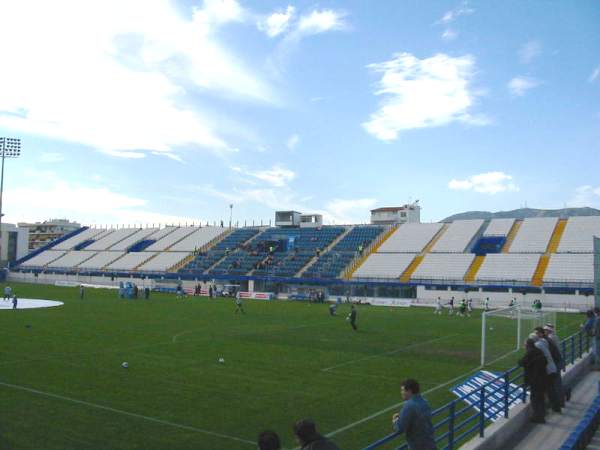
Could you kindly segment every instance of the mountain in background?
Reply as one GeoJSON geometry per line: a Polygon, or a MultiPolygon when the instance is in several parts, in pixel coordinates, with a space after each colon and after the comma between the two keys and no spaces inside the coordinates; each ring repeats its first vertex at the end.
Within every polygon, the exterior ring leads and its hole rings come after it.
{"type": "Polygon", "coordinates": [[[510,211],[493,212],[483,211],[472,211],[455,214],[444,219],[440,222],[450,222],[456,220],[483,219],[504,218],[510,218],[521,219],[535,217],[557,217],[566,218],[576,216],[600,216],[600,210],[588,207],[582,207],[580,208],[568,208],[552,210],[525,208],[518,209],[510,211]]]}

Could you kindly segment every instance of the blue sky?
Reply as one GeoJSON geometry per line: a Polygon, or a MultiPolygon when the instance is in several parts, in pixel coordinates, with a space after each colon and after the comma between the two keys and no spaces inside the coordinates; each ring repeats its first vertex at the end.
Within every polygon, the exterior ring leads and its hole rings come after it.
{"type": "Polygon", "coordinates": [[[0,136],[22,137],[22,158],[7,161],[4,198],[5,220],[14,222],[64,217],[87,224],[138,224],[229,220],[229,204],[233,204],[234,221],[269,221],[277,208],[323,213],[327,223],[357,223],[369,221],[369,209],[420,200],[425,222],[467,210],[504,210],[522,207],[600,206],[600,2],[516,1],[489,2],[405,1],[246,2],[241,0],[169,1],[37,1],[1,2],[0,53],[11,68],[0,71],[0,136]]]}

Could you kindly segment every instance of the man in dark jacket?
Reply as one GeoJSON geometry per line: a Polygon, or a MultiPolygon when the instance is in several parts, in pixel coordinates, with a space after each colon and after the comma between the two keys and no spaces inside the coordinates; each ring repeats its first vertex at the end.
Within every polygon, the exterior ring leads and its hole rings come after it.
{"type": "Polygon", "coordinates": [[[399,432],[405,434],[409,450],[436,450],[436,446],[433,426],[431,417],[431,409],[428,403],[420,394],[420,385],[415,379],[407,379],[401,383],[402,393],[404,404],[400,413],[394,414],[392,421],[394,429],[399,432]]]}
{"type": "Polygon", "coordinates": [[[339,450],[336,444],[321,435],[317,432],[315,423],[309,419],[304,419],[295,423],[293,430],[297,440],[301,447],[301,450],[339,450]]]}
{"type": "Polygon", "coordinates": [[[544,399],[547,381],[546,368],[546,358],[543,352],[536,347],[534,339],[530,338],[525,341],[526,354],[519,360],[519,365],[524,367],[524,384],[530,388],[531,402],[533,413],[531,420],[534,423],[545,423],[545,410],[544,399]]]}
{"type": "Polygon", "coordinates": [[[356,323],[357,313],[354,305],[351,305],[351,311],[346,319],[349,320],[351,325],[355,332],[356,330],[357,332],[357,327],[356,323]]]}

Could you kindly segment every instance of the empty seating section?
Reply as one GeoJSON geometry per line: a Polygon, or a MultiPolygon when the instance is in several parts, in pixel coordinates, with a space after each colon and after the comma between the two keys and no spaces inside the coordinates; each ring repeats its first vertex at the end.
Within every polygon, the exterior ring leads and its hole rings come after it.
{"type": "Polygon", "coordinates": [[[366,260],[353,274],[353,278],[379,278],[386,279],[399,278],[413,260],[416,254],[404,253],[373,253],[366,260]]]}
{"type": "Polygon", "coordinates": [[[484,222],[483,220],[461,220],[452,222],[431,249],[431,252],[438,253],[463,253],[480,229],[484,222]]]}
{"type": "Polygon", "coordinates": [[[546,252],[547,247],[558,220],[557,218],[526,218],[523,222],[510,248],[510,253],[542,253],[546,252]]]}
{"type": "Polygon", "coordinates": [[[484,261],[477,274],[476,281],[520,281],[527,282],[531,281],[538,264],[540,256],[539,254],[489,254],[485,257],[484,261]]]}
{"type": "Polygon", "coordinates": [[[171,251],[193,251],[201,248],[226,231],[226,229],[221,227],[201,227],[168,249],[171,251]]]}
{"type": "Polygon", "coordinates": [[[571,282],[592,283],[594,280],[593,268],[594,270],[593,258],[594,254],[552,254],[543,279],[544,282],[571,282]]]}
{"type": "Polygon", "coordinates": [[[428,253],[412,275],[410,280],[449,280],[462,281],[467,271],[475,258],[475,254],[452,254],[428,253]]]}
{"type": "Polygon", "coordinates": [[[356,252],[341,251],[331,250],[322,256],[304,272],[303,276],[306,278],[335,278],[339,276],[348,265],[352,262],[356,255],[356,252]]]}
{"type": "Polygon", "coordinates": [[[68,252],[58,259],[49,263],[47,267],[52,268],[66,268],[64,269],[75,267],[77,266],[86,260],[94,256],[97,252],[89,251],[71,251],[68,252]]]}
{"type": "Polygon", "coordinates": [[[590,216],[588,217],[571,217],[568,221],[557,250],[560,253],[593,253],[593,236],[600,236],[600,216],[590,216]]]}
{"type": "Polygon", "coordinates": [[[509,218],[505,219],[503,218],[501,219],[492,219],[483,234],[484,237],[493,236],[508,236],[509,233],[516,219],[509,218]]]}
{"type": "Polygon", "coordinates": [[[163,238],[173,232],[178,228],[174,226],[167,226],[161,229],[158,229],[153,233],[149,235],[144,239],[147,239],[157,241],[163,238]]]}
{"type": "Polygon", "coordinates": [[[96,241],[86,247],[86,250],[94,251],[95,250],[107,250],[112,246],[135,233],[139,229],[135,228],[123,228],[121,229],[113,230],[108,234],[100,239],[94,240],[96,241]]]}
{"type": "Polygon", "coordinates": [[[400,226],[378,249],[378,253],[420,253],[442,227],[444,225],[440,223],[421,224],[409,223],[400,226]]]}
{"type": "Polygon", "coordinates": [[[90,239],[94,239],[97,235],[98,236],[105,231],[104,230],[98,229],[94,229],[88,228],[88,229],[60,243],[53,247],[53,250],[70,250],[78,244],[90,239]]]}
{"type": "Polygon", "coordinates": [[[154,233],[159,230],[156,228],[145,228],[143,229],[139,229],[134,233],[109,248],[111,250],[119,251],[123,251],[128,250],[132,246],[137,243],[145,239],[150,235],[154,233]]]}
{"type": "Polygon", "coordinates": [[[359,245],[366,249],[386,228],[379,226],[356,226],[333,247],[330,251],[319,257],[317,261],[304,272],[304,277],[311,278],[337,278],[341,273],[352,261],[358,255],[359,245]]]}
{"type": "Polygon", "coordinates": [[[157,252],[132,252],[124,255],[120,258],[114,261],[105,267],[106,270],[121,271],[130,271],[135,269],[140,265],[149,259],[157,254],[157,252]]]}
{"type": "Polygon", "coordinates": [[[156,239],[156,242],[147,248],[148,251],[163,251],[172,246],[172,245],[186,237],[198,229],[197,227],[181,227],[179,228],[175,228],[175,230],[161,238],[157,239],[151,236],[149,239],[156,239]]]}
{"type": "Polygon", "coordinates": [[[52,261],[61,257],[67,252],[63,250],[59,251],[53,250],[47,250],[43,252],[28,260],[21,265],[24,267],[43,267],[52,261]]]}
{"type": "Polygon", "coordinates": [[[191,252],[161,252],[154,257],[150,259],[138,268],[139,271],[159,271],[163,272],[168,270],[188,256],[191,252]]]}
{"type": "Polygon", "coordinates": [[[109,264],[121,257],[125,254],[125,252],[119,251],[104,251],[96,253],[96,255],[89,259],[81,263],[78,267],[79,269],[94,270],[98,270],[102,269],[109,264]]]}

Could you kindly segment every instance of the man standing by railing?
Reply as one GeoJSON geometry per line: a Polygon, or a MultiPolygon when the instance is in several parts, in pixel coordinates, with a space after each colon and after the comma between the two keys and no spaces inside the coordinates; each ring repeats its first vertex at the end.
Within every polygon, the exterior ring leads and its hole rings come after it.
{"type": "Polygon", "coordinates": [[[401,383],[401,387],[404,404],[400,413],[395,413],[392,419],[394,428],[397,432],[405,434],[407,443],[410,450],[436,450],[436,446],[434,436],[434,429],[432,424],[430,407],[426,400],[421,397],[419,383],[413,379],[407,379],[401,383]]]}

